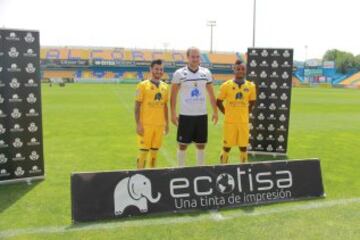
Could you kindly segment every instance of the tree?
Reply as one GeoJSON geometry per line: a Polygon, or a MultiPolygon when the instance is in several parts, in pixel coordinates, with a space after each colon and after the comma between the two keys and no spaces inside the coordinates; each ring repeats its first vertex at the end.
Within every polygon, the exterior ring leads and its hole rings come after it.
{"type": "Polygon", "coordinates": [[[331,49],[333,50],[329,50],[324,54],[323,59],[323,61],[335,61],[336,67],[338,71],[342,73],[346,73],[349,70],[360,66],[360,65],[358,65],[360,59],[358,57],[359,55],[355,57],[352,53],[347,52],[338,50],[339,49],[331,49]]]}

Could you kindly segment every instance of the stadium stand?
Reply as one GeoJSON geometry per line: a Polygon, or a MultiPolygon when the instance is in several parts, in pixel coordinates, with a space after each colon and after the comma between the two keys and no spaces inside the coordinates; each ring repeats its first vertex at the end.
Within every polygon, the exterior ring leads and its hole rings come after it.
{"type": "MultiPolygon", "coordinates": [[[[161,58],[165,63],[165,73],[163,79],[167,81],[171,78],[173,72],[178,68],[186,64],[186,55],[185,51],[170,50],[172,51],[140,49],[110,48],[65,47],[42,47],[40,53],[42,73],[42,80],[47,81],[54,79],[64,79],[70,82],[129,82],[137,82],[143,79],[149,78],[149,74],[148,70],[150,62],[154,59],[161,58]]],[[[335,66],[332,62],[323,62],[317,59],[317,65],[307,66],[304,68],[303,64],[296,64],[293,73],[293,86],[300,86],[309,85],[309,83],[322,85],[324,84],[342,86],[360,86],[360,72],[353,70],[345,74],[337,73],[335,66]]],[[[216,82],[221,82],[232,78],[232,65],[237,58],[246,61],[246,55],[238,52],[219,52],[211,53],[202,51],[201,56],[202,65],[209,68],[213,72],[213,77],[216,82]]]]}
{"type": "Polygon", "coordinates": [[[340,84],[345,85],[349,85],[360,86],[360,71],[356,73],[345,79],[341,82],[340,83],[340,84]]]}
{"type": "MultiPolygon", "coordinates": [[[[139,49],[107,48],[59,47],[43,47],[40,53],[42,70],[42,79],[47,80],[54,78],[63,78],[78,82],[136,82],[143,79],[149,78],[148,66],[151,60],[159,58],[165,61],[165,69],[164,80],[169,80],[175,69],[185,65],[186,61],[186,55],[185,51],[167,51],[139,49]]],[[[232,76],[231,66],[237,58],[244,59],[244,55],[240,53],[212,53],[202,52],[201,59],[203,65],[210,68],[214,75],[214,81],[222,81],[230,79],[232,76]]]]}

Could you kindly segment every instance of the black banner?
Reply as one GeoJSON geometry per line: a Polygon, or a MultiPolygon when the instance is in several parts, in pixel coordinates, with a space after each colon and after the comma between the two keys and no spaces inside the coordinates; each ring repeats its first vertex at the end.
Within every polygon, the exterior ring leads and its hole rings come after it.
{"type": "Polygon", "coordinates": [[[278,161],[232,165],[227,165],[192,167],[168,169],[152,169],[133,171],[100,172],[94,173],[76,173],[71,175],[72,219],[77,222],[126,217],[153,213],[170,212],[181,212],[198,209],[215,209],[227,207],[237,207],[247,205],[253,205],[324,196],[324,192],[321,175],[320,162],[317,158],[308,160],[278,161]]]}
{"type": "Polygon", "coordinates": [[[253,48],[249,48],[247,53],[248,57],[247,66],[247,79],[255,82],[257,89],[257,100],[255,108],[250,116],[250,135],[249,152],[255,152],[286,155],[287,149],[290,111],[293,58],[293,49],[287,49],[253,48]]]}
{"type": "Polygon", "coordinates": [[[0,183],[35,178],[42,178],[44,174],[42,135],[41,102],[40,83],[40,64],[39,57],[40,53],[39,42],[39,32],[32,31],[5,29],[0,29],[0,183]]]}

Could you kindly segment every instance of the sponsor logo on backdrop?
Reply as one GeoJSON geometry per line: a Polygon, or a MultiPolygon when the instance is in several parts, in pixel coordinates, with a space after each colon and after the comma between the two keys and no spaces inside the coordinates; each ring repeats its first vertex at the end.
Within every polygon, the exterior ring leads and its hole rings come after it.
{"type": "Polygon", "coordinates": [[[9,53],[8,51],[8,55],[12,58],[17,58],[19,54],[19,53],[15,47],[11,47],[9,53]]]}
{"type": "Polygon", "coordinates": [[[20,109],[14,108],[11,114],[11,117],[15,119],[16,119],[20,118],[22,114],[21,113],[19,110],[20,109]]]}
{"type": "Polygon", "coordinates": [[[35,93],[29,93],[29,94],[27,98],[27,102],[31,104],[35,103],[37,100],[34,94],[35,93]]]}
{"type": "Polygon", "coordinates": [[[261,62],[259,66],[264,67],[268,67],[269,66],[267,62],[265,60],[261,62]]]}
{"type": "Polygon", "coordinates": [[[257,65],[256,61],[254,60],[253,59],[250,63],[250,67],[256,67],[257,65]]]}
{"type": "Polygon", "coordinates": [[[0,169],[0,177],[6,177],[10,175],[10,173],[8,173],[6,169],[0,169]]]}
{"type": "Polygon", "coordinates": [[[18,152],[18,153],[15,154],[15,157],[12,158],[13,161],[24,161],[25,159],[25,158],[22,154],[18,152]]]}
{"type": "Polygon", "coordinates": [[[13,147],[17,148],[21,148],[23,145],[23,143],[20,138],[15,138],[13,144],[12,143],[13,147]]]}
{"type": "Polygon", "coordinates": [[[268,131],[273,132],[271,131],[275,131],[275,128],[273,124],[269,124],[268,129],[267,127],[268,131]]]}
{"type": "Polygon", "coordinates": [[[17,78],[12,78],[12,79],[9,84],[11,88],[16,89],[20,87],[20,84],[17,78]]]}
{"type": "Polygon", "coordinates": [[[269,106],[269,110],[274,111],[276,110],[276,105],[273,103],[272,102],[269,106]]]}
{"type": "Polygon", "coordinates": [[[28,49],[27,50],[24,54],[23,53],[24,57],[37,57],[37,53],[35,53],[33,49],[30,48],[28,49]]]}
{"type": "Polygon", "coordinates": [[[281,66],[285,68],[291,67],[291,65],[287,62],[289,61],[285,61],[281,66]]]}
{"type": "Polygon", "coordinates": [[[39,155],[36,151],[32,151],[30,155],[29,154],[29,159],[33,161],[34,161],[38,160],[40,156],[39,155]]]}
{"type": "Polygon", "coordinates": [[[1,153],[0,156],[0,164],[5,164],[8,160],[5,155],[6,154],[1,153]]]}
{"type": "Polygon", "coordinates": [[[28,113],[26,113],[26,116],[31,117],[39,116],[39,115],[34,108],[30,108],[32,109],[29,109],[28,113]]]}
{"type": "Polygon", "coordinates": [[[271,96],[270,94],[269,99],[277,99],[278,98],[275,93],[271,93],[271,96]]]}
{"type": "Polygon", "coordinates": [[[265,82],[261,82],[261,85],[260,83],[259,88],[266,89],[267,87],[267,86],[265,82]]]}
{"type": "Polygon", "coordinates": [[[38,128],[34,122],[31,122],[28,127],[28,131],[32,133],[36,132],[38,129],[38,128]]]}
{"type": "Polygon", "coordinates": [[[285,150],[282,145],[279,145],[276,149],[276,151],[280,152],[284,152],[285,150]]]}
{"type": "Polygon", "coordinates": [[[36,69],[33,65],[32,63],[28,63],[25,69],[27,73],[33,73],[37,70],[36,69]]]}
{"type": "Polygon", "coordinates": [[[276,120],[276,118],[274,114],[270,114],[267,119],[270,120],[276,120]]]}
{"type": "Polygon", "coordinates": [[[21,70],[16,63],[13,63],[9,66],[11,67],[6,70],[9,72],[21,72],[21,70]]]}
{"type": "Polygon", "coordinates": [[[279,118],[279,119],[281,122],[285,122],[286,120],[286,118],[284,114],[281,114],[279,118]]]}
{"type": "Polygon", "coordinates": [[[279,50],[273,50],[273,53],[272,51],[271,56],[275,57],[274,56],[276,57],[281,55],[280,54],[278,51],[279,50]]]}
{"type": "Polygon", "coordinates": [[[15,173],[14,171],[15,176],[19,177],[23,176],[25,172],[22,167],[21,168],[20,166],[16,168],[15,173]]]}
{"type": "Polygon", "coordinates": [[[257,77],[257,73],[256,75],[255,71],[251,71],[249,74],[250,77],[257,77]]]}
{"type": "Polygon", "coordinates": [[[259,124],[256,129],[259,130],[264,130],[265,129],[263,125],[264,124],[259,124]]]}
{"type": "Polygon", "coordinates": [[[25,42],[29,43],[33,43],[35,40],[35,36],[34,38],[31,32],[28,32],[24,38],[25,42]]]}
{"type": "Polygon", "coordinates": [[[275,60],[274,60],[271,65],[272,68],[278,68],[279,65],[277,61],[275,60]]]}
{"type": "Polygon", "coordinates": [[[15,32],[10,32],[8,36],[5,37],[6,40],[11,41],[19,41],[20,39],[15,32]]]}
{"type": "Polygon", "coordinates": [[[268,55],[268,51],[264,49],[261,53],[262,58],[263,57],[267,57],[268,55]]]}
{"type": "Polygon", "coordinates": [[[278,131],[286,131],[287,130],[283,125],[280,125],[279,129],[278,127],[278,131]]]}
{"type": "Polygon", "coordinates": [[[38,84],[36,83],[35,82],[33,79],[29,79],[25,84],[26,87],[38,87],[38,84]]]}
{"type": "Polygon", "coordinates": [[[1,124],[0,125],[0,134],[4,134],[6,132],[6,128],[1,124]]]}
{"type": "Polygon", "coordinates": [[[270,78],[278,78],[279,76],[276,71],[273,71],[271,75],[270,74],[270,78]]]}
{"type": "Polygon", "coordinates": [[[0,139],[0,148],[7,148],[8,146],[8,145],[4,140],[0,139]]]}
{"type": "Polygon", "coordinates": [[[42,171],[37,165],[33,165],[35,166],[32,166],[31,170],[28,172],[31,174],[35,174],[43,172],[42,171]]]}
{"type": "Polygon", "coordinates": [[[0,109],[0,117],[3,118],[7,116],[3,111],[3,110],[0,109]]]}
{"type": "Polygon", "coordinates": [[[288,50],[285,50],[283,54],[283,57],[286,58],[290,57],[290,54],[288,50]]]}
{"type": "Polygon", "coordinates": [[[267,78],[267,74],[266,71],[262,71],[260,74],[260,78],[267,78]]]}
{"type": "Polygon", "coordinates": [[[40,144],[40,142],[34,137],[33,136],[27,144],[29,146],[41,145],[40,144]]]}
{"type": "Polygon", "coordinates": [[[289,87],[287,83],[283,83],[280,88],[283,89],[289,89],[289,87]]]}
{"type": "Polygon", "coordinates": [[[264,92],[261,92],[259,95],[259,99],[263,100],[266,99],[266,96],[264,92]]]}
{"type": "Polygon", "coordinates": [[[13,94],[11,98],[10,97],[9,102],[22,102],[22,100],[19,96],[18,94],[13,94]]]}
{"type": "Polygon", "coordinates": [[[283,71],[282,78],[285,79],[289,78],[289,74],[285,71],[284,73],[283,71]]]}
{"type": "Polygon", "coordinates": [[[258,55],[257,51],[253,49],[253,51],[252,49],[249,55],[252,56],[258,56],[258,55]]]}
{"type": "Polygon", "coordinates": [[[20,124],[16,124],[18,123],[14,124],[13,128],[10,129],[11,132],[23,132],[24,130],[25,129],[21,128],[20,124]]]}
{"type": "Polygon", "coordinates": [[[284,92],[280,97],[281,100],[286,101],[288,98],[286,94],[284,92]]]}

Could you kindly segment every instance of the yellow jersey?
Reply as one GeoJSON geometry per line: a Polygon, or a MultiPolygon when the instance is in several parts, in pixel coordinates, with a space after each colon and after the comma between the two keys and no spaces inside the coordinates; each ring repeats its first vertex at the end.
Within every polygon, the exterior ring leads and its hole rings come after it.
{"type": "Polygon", "coordinates": [[[149,80],[144,80],[137,85],[136,94],[136,101],[141,102],[140,115],[140,122],[145,125],[156,125],[161,126],[165,125],[165,112],[164,107],[168,101],[168,85],[164,82],[160,81],[158,86],[149,80]]]}
{"type": "Polygon", "coordinates": [[[225,101],[224,107],[225,111],[224,123],[249,123],[249,101],[253,101],[256,100],[256,88],[255,84],[249,81],[245,80],[245,82],[239,86],[234,80],[228,80],[221,85],[220,90],[218,97],[219,100],[225,101]]]}

